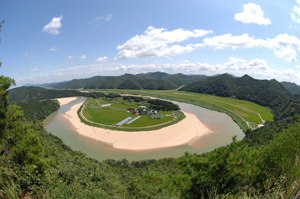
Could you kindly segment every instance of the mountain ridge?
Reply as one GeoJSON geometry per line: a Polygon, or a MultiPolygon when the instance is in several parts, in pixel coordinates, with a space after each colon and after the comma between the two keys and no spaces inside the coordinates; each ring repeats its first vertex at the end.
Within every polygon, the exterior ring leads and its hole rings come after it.
{"type": "Polygon", "coordinates": [[[51,85],[51,87],[59,89],[82,89],[80,88],[89,89],[113,89],[117,88],[128,89],[132,89],[133,83],[135,84],[134,89],[143,89],[162,90],[166,90],[175,89],[185,84],[202,79],[208,77],[204,75],[185,75],[181,73],[175,74],[169,74],[161,72],[154,72],[152,73],[141,73],[136,75],[130,74],[125,74],[118,76],[96,76],[89,78],[78,79],[74,79],[69,81],[47,84],[43,85],[51,85]],[[130,80],[128,83],[128,78],[130,80]]]}

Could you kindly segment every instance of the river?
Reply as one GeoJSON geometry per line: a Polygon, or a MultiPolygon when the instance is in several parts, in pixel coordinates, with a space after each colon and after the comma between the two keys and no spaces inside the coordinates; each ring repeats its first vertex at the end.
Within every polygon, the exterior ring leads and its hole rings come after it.
{"type": "Polygon", "coordinates": [[[73,101],[66,105],[62,105],[60,109],[49,116],[44,121],[44,126],[47,130],[49,132],[59,137],[69,146],[74,150],[82,151],[84,153],[89,157],[99,160],[111,159],[120,160],[124,158],[130,161],[134,161],[148,159],[158,159],[170,157],[176,158],[182,156],[187,151],[191,153],[199,153],[208,152],[218,147],[227,145],[232,142],[232,137],[236,135],[238,140],[243,139],[244,135],[242,131],[239,127],[228,115],[193,105],[184,103],[172,102],[179,105],[182,111],[194,114],[198,117],[201,122],[211,129],[214,133],[206,135],[197,140],[194,141],[193,145],[194,147],[187,145],[154,150],[140,151],[134,151],[115,149],[100,142],[80,135],[72,129],[68,120],[64,119],[61,115],[68,111],[73,105],[83,102],[87,98],[78,98],[77,100],[73,101]]]}

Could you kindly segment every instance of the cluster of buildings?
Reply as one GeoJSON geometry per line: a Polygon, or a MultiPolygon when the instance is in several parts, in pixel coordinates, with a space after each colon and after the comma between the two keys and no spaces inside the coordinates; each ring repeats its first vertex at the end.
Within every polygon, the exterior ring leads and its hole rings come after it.
{"type": "Polygon", "coordinates": [[[158,112],[159,111],[155,110],[150,109],[152,110],[147,110],[147,107],[145,106],[138,106],[140,107],[139,109],[129,108],[127,109],[127,113],[132,113],[136,115],[148,115],[157,114],[158,112]]]}

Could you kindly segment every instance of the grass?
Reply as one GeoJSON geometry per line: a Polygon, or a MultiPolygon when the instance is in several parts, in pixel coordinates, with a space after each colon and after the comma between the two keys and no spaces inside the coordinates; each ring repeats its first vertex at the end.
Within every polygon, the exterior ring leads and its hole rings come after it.
{"type": "Polygon", "coordinates": [[[257,124],[261,124],[262,122],[262,121],[258,115],[256,114],[257,115],[253,115],[243,118],[247,121],[251,121],[253,123],[257,124]]]}
{"type": "Polygon", "coordinates": [[[174,117],[167,116],[161,119],[149,119],[148,116],[143,116],[134,122],[130,124],[123,125],[123,127],[141,127],[157,125],[159,124],[168,122],[174,119],[174,117]]]}
{"type": "Polygon", "coordinates": [[[102,124],[106,124],[110,125],[115,124],[124,119],[131,116],[131,117],[133,116],[128,114],[128,113],[115,110],[106,108],[97,109],[89,107],[86,107],[83,111],[83,115],[89,120],[94,122],[102,124]]]}
{"type": "MultiPolygon", "coordinates": [[[[259,113],[266,113],[268,114],[264,114],[264,118],[262,115],[263,120],[273,121],[273,116],[271,112],[268,108],[261,106],[251,102],[240,100],[228,98],[213,96],[205,94],[192,93],[180,91],[175,91],[177,92],[161,93],[160,94],[160,95],[173,96],[179,95],[183,98],[190,99],[197,99],[203,101],[204,101],[218,105],[238,113],[239,115],[243,117],[247,117],[259,113]]],[[[248,121],[254,123],[258,121],[255,119],[250,121],[248,121]]],[[[261,119],[260,122],[261,124],[261,119]]]]}

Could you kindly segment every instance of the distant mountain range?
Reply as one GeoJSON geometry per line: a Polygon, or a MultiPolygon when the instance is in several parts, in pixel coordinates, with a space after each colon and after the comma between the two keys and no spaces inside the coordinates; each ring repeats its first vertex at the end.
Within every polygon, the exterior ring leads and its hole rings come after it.
{"type": "MultiPolygon", "coordinates": [[[[161,72],[154,72],[150,73],[145,73],[134,75],[130,74],[126,74],[119,76],[95,76],[90,78],[82,79],[74,79],[70,81],[66,81],[53,83],[37,84],[28,84],[23,86],[49,87],[59,89],[82,89],[80,88],[89,89],[134,89],[141,90],[139,89],[160,90],[167,90],[179,88],[181,86],[191,83],[208,78],[208,76],[204,75],[186,75],[181,73],[175,74],[169,74],[161,72]]],[[[280,82],[286,89],[295,94],[300,94],[300,86],[294,83],[287,82],[283,81],[284,82],[280,82]]],[[[239,78],[231,74],[226,73],[224,74],[214,75],[210,78],[226,75],[235,78],[239,78]]]]}
{"type": "Polygon", "coordinates": [[[60,89],[78,89],[82,88],[87,89],[138,89],[161,90],[166,90],[175,89],[183,85],[208,77],[204,75],[185,75],[180,73],[176,74],[169,74],[161,72],[154,72],[152,73],[145,73],[134,75],[130,74],[126,74],[119,76],[95,76],[90,78],[82,79],[74,79],[70,81],[37,85],[34,86],[46,87],[50,87],[60,89]]]}
{"type": "Polygon", "coordinates": [[[288,82],[283,81],[283,82],[280,83],[286,87],[284,88],[286,88],[290,91],[295,94],[300,94],[300,86],[294,83],[288,82]]]}

